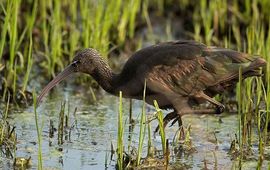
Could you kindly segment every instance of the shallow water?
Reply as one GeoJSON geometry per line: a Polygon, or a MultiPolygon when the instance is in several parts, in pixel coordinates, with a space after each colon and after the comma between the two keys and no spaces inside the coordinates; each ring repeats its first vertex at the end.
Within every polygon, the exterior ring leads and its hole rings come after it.
{"type": "MultiPolygon", "coordinates": [[[[43,163],[44,169],[105,169],[105,165],[106,153],[108,157],[108,162],[107,169],[115,169],[116,158],[114,154],[112,161],[110,158],[111,142],[116,148],[117,142],[117,126],[118,98],[107,94],[105,92],[97,96],[97,102],[93,102],[91,98],[91,93],[83,88],[72,90],[75,88],[63,88],[59,85],[50,95],[46,97],[38,109],[39,119],[39,125],[42,126],[42,143],[43,163]],[[70,109],[69,125],[75,125],[71,130],[71,135],[70,140],[64,140],[64,145],[57,145],[57,135],[56,131],[53,138],[49,138],[49,121],[53,119],[54,125],[57,129],[61,102],[66,99],[70,109]],[[78,109],[75,115],[72,115],[76,106],[78,109]]],[[[184,154],[170,157],[170,163],[172,168],[195,169],[200,169],[204,168],[213,169],[235,169],[238,165],[238,161],[233,159],[228,153],[231,142],[235,137],[235,133],[238,134],[238,119],[236,114],[223,114],[221,115],[188,115],[183,118],[185,128],[191,123],[191,138],[193,146],[196,151],[188,154],[184,154]]],[[[31,169],[37,169],[37,136],[33,110],[30,107],[22,110],[14,111],[9,116],[9,122],[16,127],[18,142],[17,146],[16,157],[31,157],[32,164],[31,169]]],[[[139,136],[139,125],[138,121],[142,106],[142,101],[133,101],[133,117],[136,121],[136,125],[133,133],[131,145],[137,148],[139,136]]],[[[243,161],[243,169],[257,168],[257,154],[258,150],[256,146],[257,142],[254,138],[253,156],[247,161],[243,161]]],[[[0,161],[0,169],[12,169],[13,160],[5,158],[2,154],[0,161]]],[[[171,143],[178,126],[166,127],[166,135],[171,143]]],[[[124,120],[128,121],[129,100],[124,100],[124,120]]],[[[161,149],[161,141],[158,135],[153,140],[155,148],[161,149]]],[[[128,124],[126,123],[125,128],[125,150],[127,150],[128,140],[128,124]]],[[[147,106],[147,114],[153,114],[154,110],[152,106],[147,106]]],[[[147,139],[144,140],[144,152],[143,156],[146,156],[147,144],[147,139]]],[[[157,120],[151,121],[152,131],[157,125],[157,120]]],[[[263,161],[263,168],[268,167],[268,161],[263,161]]],[[[66,107],[66,113],[69,108],[66,107]]]]}

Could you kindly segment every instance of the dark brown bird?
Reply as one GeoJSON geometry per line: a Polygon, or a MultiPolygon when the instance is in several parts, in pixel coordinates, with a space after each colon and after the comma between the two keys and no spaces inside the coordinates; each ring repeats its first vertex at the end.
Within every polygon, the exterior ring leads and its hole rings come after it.
{"type": "Polygon", "coordinates": [[[174,110],[164,118],[165,125],[170,121],[179,117],[185,114],[194,113],[221,113],[225,106],[212,98],[215,94],[222,93],[227,89],[233,87],[238,82],[239,74],[239,68],[242,68],[243,78],[260,75],[259,67],[266,65],[266,61],[258,56],[254,56],[224,48],[213,47],[209,47],[201,43],[193,41],[177,41],[175,42],[165,42],[142,49],[133,54],[124,66],[123,71],[119,74],[114,74],[106,63],[102,59],[99,53],[94,49],[89,48],[82,50],[76,54],[71,64],[65,68],[65,70],[58,75],[43,89],[38,98],[38,103],[40,103],[44,95],[58,83],[74,72],[81,72],[91,75],[109,94],[118,95],[121,90],[124,97],[142,100],[144,85],[146,80],[146,102],[153,105],[153,100],[156,100],[162,109],[170,108],[174,110]],[[191,103],[197,102],[201,103],[207,101],[215,105],[217,109],[193,110],[191,103]]]}

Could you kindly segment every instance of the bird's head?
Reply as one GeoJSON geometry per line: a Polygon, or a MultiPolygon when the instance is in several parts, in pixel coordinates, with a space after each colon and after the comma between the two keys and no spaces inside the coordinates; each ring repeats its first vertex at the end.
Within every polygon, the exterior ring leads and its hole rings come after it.
{"type": "Polygon", "coordinates": [[[79,72],[86,73],[91,75],[95,70],[98,66],[100,66],[101,59],[100,55],[95,49],[87,48],[88,49],[84,49],[76,53],[74,58],[71,64],[69,65],[60,73],[44,88],[43,89],[38,97],[37,101],[37,105],[41,102],[42,98],[55,86],[60,82],[66,78],[73,73],[79,72]]]}
{"type": "Polygon", "coordinates": [[[74,71],[72,72],[79,72],[83,73],[92,74],[96,68],[99,64],[101,60],[101,56],[100,55],[97,51],[97,50],[90,48],[86,48],[88,49],[84,49],[76,53],[74,58],[72,62],[68,67],[72,67],[70,68],[74,71]]]}

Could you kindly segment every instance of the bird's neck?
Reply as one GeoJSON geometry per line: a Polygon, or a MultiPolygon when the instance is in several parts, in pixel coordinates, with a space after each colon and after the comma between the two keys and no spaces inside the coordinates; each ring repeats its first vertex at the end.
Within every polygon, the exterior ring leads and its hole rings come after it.
{"type": "Polygon", "coordinates": [[[100,66],[96,67],[96,68],[91,74],[91,75],[98,83],[104,90],[112,94],[116,93],[115,92],[114,84],[114,80],[117,75],[113,73],[111,69],[108,65],[108,64],[103,61],[102,61],[100,66]]]}

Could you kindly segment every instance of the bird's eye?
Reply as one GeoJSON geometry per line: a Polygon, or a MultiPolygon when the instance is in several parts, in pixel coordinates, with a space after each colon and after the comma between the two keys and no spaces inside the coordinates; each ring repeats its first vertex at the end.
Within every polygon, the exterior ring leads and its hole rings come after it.
{"type": "Polygon", "coordinates": [[[71,65],[76,68],[78,68],[78,66],[80,62],[81,61],[77,60],[73,62],[72,63],[71,65]]]}

